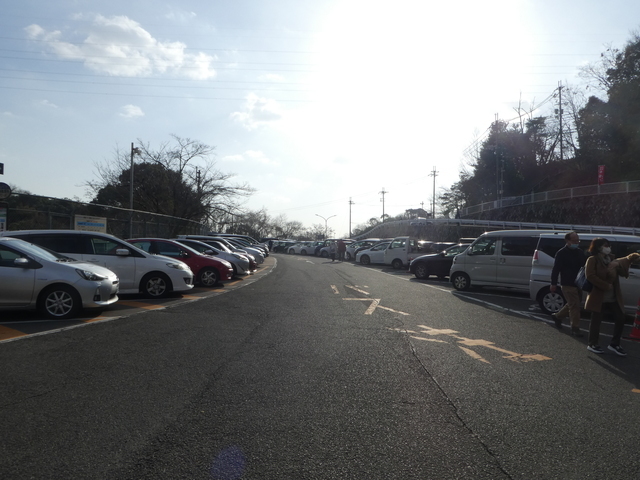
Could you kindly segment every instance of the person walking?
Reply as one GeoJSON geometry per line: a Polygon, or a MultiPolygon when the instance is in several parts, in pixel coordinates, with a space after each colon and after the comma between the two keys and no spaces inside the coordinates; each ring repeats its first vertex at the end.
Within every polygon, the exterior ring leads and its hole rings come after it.
{"type": "Polygon", "coordinates": [[[340,262],[344,261],[345,254],[346,250],[346,243],[341,239],[339,239],[337,243],[338,258],[340,262]]]}
{"type": "Polygon", "coordinates": [[[336,249],[337,249],[335,241],[331,241],[329,245],[329,253],[332,260],[332,262],[334,262],[336,257],[336,249]]]}
{"type": "Polygon", "coordinates": [[[625,257],[614,259],[612,255],[609,241],[601,236],[592,240],[589,250],[591,256],[587,259],[585,267],[586,278],[592,285],[592,289],[589,293],[586,300],[585,309],[591,312],[588,343],[587,349],[594,353],[601,354],[605,352],[599,345],[599,334],[604,310],[609,310],[613,313],[614,325],[613,335],[608,349],[620,356],[627,356],[626,351],[619,345],[625,321],[624,305],[619,282],[619,276],[629,277],[629,264],[637,262],[640,258],[640,254],[633,253],[625,257]]]}
{"type": "Polygon", "coordinates": [[[571,328],[571,334],[576,337],[582,337],[584,336],[580,329],[580,318],[582,298],[582,292],[575,284],[575,279],[580,269],[585,265],[586,257],[584,253],[579,247],[579,237],[577,233],[573,231],[565,235],[565,245],[556,253],[553,267],[551,275],[551,282],[550,291],[554,293],[557,291],[558,280],[558,276],[560,276],[561,289],[565,299],[566,303],[561,310],[552,315],[557,328],[562,330],[562,320],[569,316],[571,328]]]}

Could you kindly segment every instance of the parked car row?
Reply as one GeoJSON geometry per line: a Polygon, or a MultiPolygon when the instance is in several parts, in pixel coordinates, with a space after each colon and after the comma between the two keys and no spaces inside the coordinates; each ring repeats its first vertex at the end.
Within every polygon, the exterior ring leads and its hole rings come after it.
{"type": "MultiPolygon", "coordinates": [[[[549,314],[559,311],[566,303],[560,288],[555,292],[550,291],[550,280],[556,252],[565,245],[565,231],[517,230],[487,232],[476,239],[465,251],[454,257],[449,274],[452,285],[459,290],[466,290],[473,286],[485,286],[506,288],[529,293],[531,299],[537,301],[542,311],[549,314]]],[[[617,257],[626,256],[634,252],[640,252],[640,237],[628,235],[583,233],[578,232],[580,237],[579,247],[586,253],[592,240],[597,237],[605,237],[610,242],[613,255],[617,257]]],[[[629,278],[620,278],[620,285],[627,313],[633,314],[636,310],[640,288],[640,264],[631,264],[629,278]]]]}
{"type": "MultiPolygon", "coordinates": [[[[267,247],[249,244],[245,238],[221,236],[216,246],[189,238],[168,239],[152,238],[139,238],[126,241],[105,233],[71,230],[33,230],[29,231],[5,231],[0,234],[0,309],[37,309],[50,318],[64,319],[73,317],[83,308],[104,308],[116,302],[119,294],[141,294],[149,298],[162,298],[173,292],[186,292],[194,287],[194,283],[209,288],[240,274],[248,275],[255,272],[258,264],[254,256],[239,249],[232,251],[227,245],[254,248],[261,262],[268,253],[267,247]]],[[[205,236],[202,240],[206,241],[213,237],[205,236]]]]}

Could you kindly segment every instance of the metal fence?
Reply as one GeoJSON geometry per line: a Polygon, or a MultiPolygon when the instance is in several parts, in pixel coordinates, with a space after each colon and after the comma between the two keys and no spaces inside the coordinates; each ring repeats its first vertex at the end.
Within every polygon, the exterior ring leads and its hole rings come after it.
{"type": "Polygon", "coordinates": [[[97,217],[106,219],[106,232],[121,238],[150,237],[171,238],[181,234],[205,234],[211,229],[206,224],[191,220],[172,216],[103,205],[92,204],[73,200],[48,197],[21,193],[12,195],[6,200],[7,208],[7,230],[54,229],[74,229],[76,216],[84,216],[97,217]]]}
{"type": "Polygon", "coordinates": [[[640,180],[634,181],[584,186],[529,194],[517,197],[511,197],[484,203],[469,207],[464,208],[460,211],[462,216],[467,216],[511,206],[518,206],[535,203],[582,197],[601,195],[607,195],[625,193],[640,192],[640,180]]]}

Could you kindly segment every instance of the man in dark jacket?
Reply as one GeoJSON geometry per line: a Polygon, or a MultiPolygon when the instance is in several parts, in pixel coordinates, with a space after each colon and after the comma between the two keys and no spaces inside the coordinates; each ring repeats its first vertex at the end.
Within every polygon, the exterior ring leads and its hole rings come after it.
{"type": "Polygon", "coordinates": [[[575,232],[570,232],[565,235],[565,239],[566,245],[556,252],[554,264],[551,275],[551,292],[557,292],[558,276],[560,276],[561,289],[566,301],[565,306],[558,312],[552,316],[558,329],[562,329],[562,319],[569,316],[571,324],[571,333],[578,338],[584,336],[580,330],[580,316],[582,296],[582,291],[575,284],[575,279],[581,267],[585,266],[586,258],[584,253],[579,247],[579,235],[575,232]]]}

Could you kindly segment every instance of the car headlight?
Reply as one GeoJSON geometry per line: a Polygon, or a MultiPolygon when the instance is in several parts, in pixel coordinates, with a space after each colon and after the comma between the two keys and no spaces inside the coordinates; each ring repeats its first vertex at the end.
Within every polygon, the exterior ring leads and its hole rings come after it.
{"type": "Polygon", "coordinates": [[[180,270],[189,270],[189,269],[186,264],[178,263],[167,263],[166,265],[171,268],[174,268],[180,270]]]}
{"type": "Polygon", "coordinates": [[[106,279],[107,277],[103,276],[87,270],[77,269],[76,270],[79,276],[80,276],[84,279],[90,281],[101,281],[106,279]]]}

